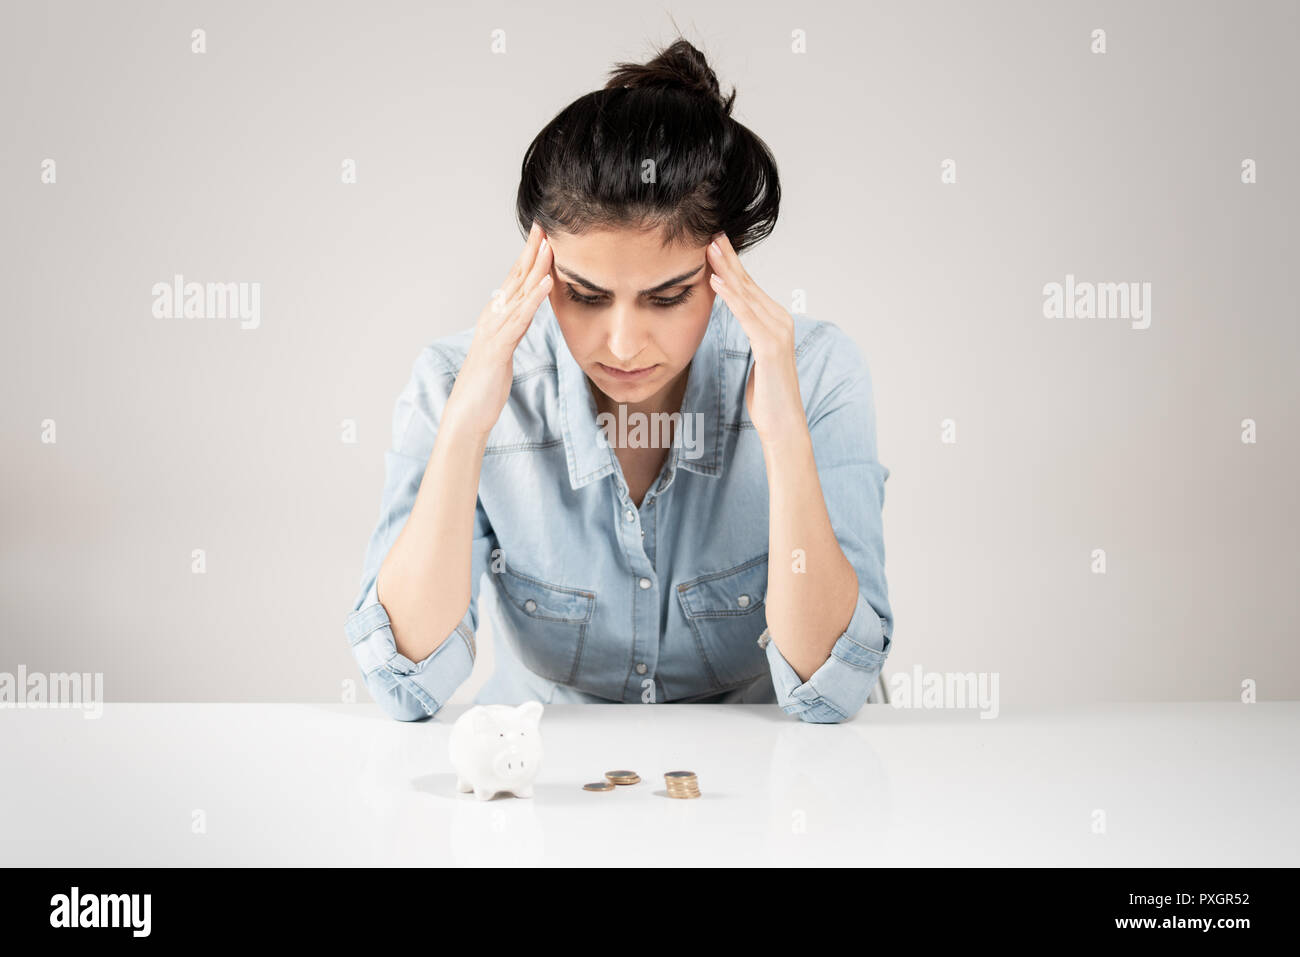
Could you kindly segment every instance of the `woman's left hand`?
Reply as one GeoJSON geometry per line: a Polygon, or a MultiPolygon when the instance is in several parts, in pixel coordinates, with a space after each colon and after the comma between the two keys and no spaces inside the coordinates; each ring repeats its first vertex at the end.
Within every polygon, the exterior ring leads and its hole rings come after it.
{"type": "Polygon", "coordinates": [[[755,362],[746,387],[745,400],[749,415],[765,448],[808,437],[807,422],[800,393],[794,351],[794,322],[790,315],[755,283],[745,270],[724,232],[718,233],[709,245],[707,254],[712,273],[709,285],[721,296],[740,323],[750,342],[755,362]]]}

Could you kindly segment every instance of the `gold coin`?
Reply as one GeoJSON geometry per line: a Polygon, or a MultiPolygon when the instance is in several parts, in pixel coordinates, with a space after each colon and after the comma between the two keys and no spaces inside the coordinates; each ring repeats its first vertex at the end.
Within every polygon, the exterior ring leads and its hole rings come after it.
{"type": "Polygon", "coordinates": [[[701,796],[698,786],[698,781],[694,772],[686,771],[671,771],[664,774],[668,797],[679,799],[693,799],[701,796]]]}
{"type": "Polygon", "coordinates": [[[614,785],[607,781],[601,781],[584,784],[582,789],[592,791],[610,791],[614,789],[614,785]]]}
{"type": "Polygon", "coordinates": [[[639,776],[635,771],[620,770],[606,772],[605,778],[616,785],[628,785],[637,783],[641,780],[639,776]]]}

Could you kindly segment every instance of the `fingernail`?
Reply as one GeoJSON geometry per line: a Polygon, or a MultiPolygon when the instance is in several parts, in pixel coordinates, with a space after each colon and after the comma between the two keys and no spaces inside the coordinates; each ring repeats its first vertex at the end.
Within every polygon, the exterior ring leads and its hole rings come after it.
{"type": "Polygon", "coordinates": [[[711,275],[710,280],[711,282],[715,282],[719,286],[723,286],[725,284],[721,276],[715,273],[711,275]]]}
{"type": "Polygon", "coordinates": [[[546,248],[548,244],[548,240],[544,238],[541,243],[539,247],[539,253],[546,248]]]}
{"type": "Polygon", "coordinates": [[[720,254],[721,252],[720,248],[717,242],[713,241],[710,245],[711,245],[712,249],[720,254]]]}

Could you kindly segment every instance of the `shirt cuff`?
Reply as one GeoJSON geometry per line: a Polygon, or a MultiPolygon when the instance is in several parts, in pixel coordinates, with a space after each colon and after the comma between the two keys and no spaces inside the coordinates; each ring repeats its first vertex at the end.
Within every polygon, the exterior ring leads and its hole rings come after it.
{"type": "Polygon", "coordinates": [[[837,639],[827,660],[804,683],[784,657],[766,628],[757,643],[766,651],[779,706],[787,713],[813,723],[836,723],[853,717],[868,698],[889,653],[891,642],[884,636],[882,620],[860,592],[853,615],[846,629],[837,639]]]}
{"type": "Polygon", "coordinates": [[[345,628],[354,656],[361,668],[366,686],[377,703],[391,716],[400,720],[414,720],[435,714],[471,674],[476,654],[474,634],[469,611],[455,629],[436,649],[417,664],[397,651],[389,617],[383,605],[378,602],[376,585],[372,584],[360,607],[348,617],[345,628]]]}

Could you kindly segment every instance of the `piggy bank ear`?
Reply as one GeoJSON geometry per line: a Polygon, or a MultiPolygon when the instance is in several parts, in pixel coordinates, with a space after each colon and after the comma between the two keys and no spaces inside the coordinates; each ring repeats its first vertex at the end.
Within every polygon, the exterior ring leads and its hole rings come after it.
{"type": "Polygon", "coordinates": [[[524,703],[516,707],[516,713],[522,722],[531,725],[533,728],[538,726],[543,710],[543,706],[540,702],[533,700],[524,703]]]}

